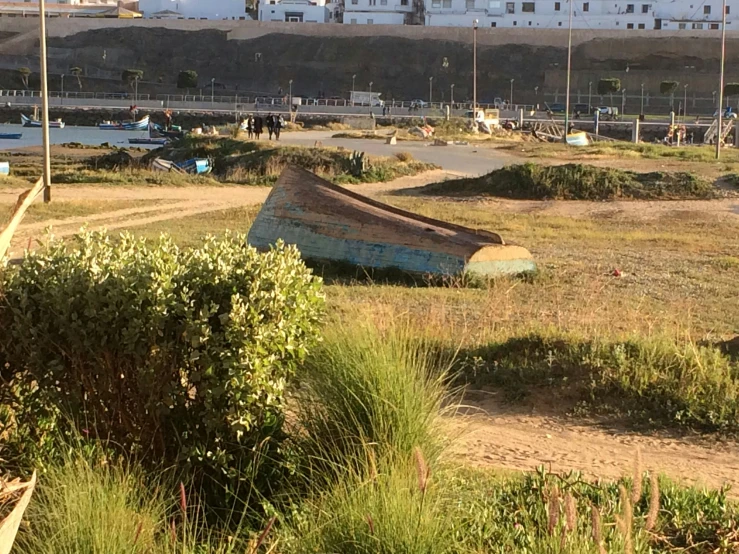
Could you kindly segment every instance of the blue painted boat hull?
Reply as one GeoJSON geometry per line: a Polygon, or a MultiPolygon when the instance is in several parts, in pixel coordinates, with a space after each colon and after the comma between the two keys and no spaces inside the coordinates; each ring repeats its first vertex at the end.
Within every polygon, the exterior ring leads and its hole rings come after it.
{"type": "Polygon", "coordinates": [[[146,116],[138,121],[133,121],[109,123],[103,123],[99,124],[99,129],[104,130],[140,131],[144,131],[149,128],[150,116],[146,116]]]}
{"type": "Polygon", "coordinates": [[[162,146],[168,144],[170,141],[170,139],[164,138],[129,138],[128,140],[129,144],[138,145],[158,145],[162,146]]]}
{"type": "Polygon", "coordinates": [[[468,273],[483,276],[494,276],[530,272],[536,269],[531,254],[523,247],[506,244],[498,234],[455,225],[421,216],[380,203],[330,183],[300,168],[288,167],[280,177],[258,215],[248,234],[248,244],[265,251],[279,240],[296,245],[306,259],[339,261],[369,268],[392,268],[416,274],[449,275],[468,273]]]}
{"type": "Polygon", "coordinates": [[[22,134],[20,133],[0,133],[0,140],[17,140],[22,138],[22,134]]]}

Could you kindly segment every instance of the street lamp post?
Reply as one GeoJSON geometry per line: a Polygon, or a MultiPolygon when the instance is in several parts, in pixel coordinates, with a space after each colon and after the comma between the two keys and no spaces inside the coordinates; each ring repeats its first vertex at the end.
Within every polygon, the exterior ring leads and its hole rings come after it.
{"type": "Polygon", "coordinates": [[[472,104],[473,112],[473,121],[477,121],[477,41],[478,19],[473,20],[473,106],[472,104]]]}
{"type": "Polygon", "coordinates": [[[135,82],[135,87],[134,106],[137,106],[138,102],[138,89],[139,75],[136,75],[134,80],[135,82]]]}
{"type": "Polygon", "coordinates": [[[644,84],[643,82],[640,86],[641,91],[640,94],[640,115],[644,116],[644,84]]]}
{"type": "Polygon", "coordinates": [[[353,74],[352,77],[352,81],[351,96],[350,101],[351,99],[351,105],[354,106],[354,100],[355,84],[356,74],[353,74]]]}
{"type": "Polygon", "coordinates": [[[63,105],[64,97],[64,82],[65,74],[61,74],[61,90],[60,95],[61,93],[60,101],[61,105],[63,105]]]}
{"type": "Polygon", "coordinates": [[[453,110],[454,100],[454,89],[455,85],[453,84],[451,84],[451,90],[450,103],[453,110]]]}
{"type": "Polygon", "coordinates": [[[211,78],[211,103],[213,106],[214,102],[214,91],[215,77],[211,78]]]}
{"type": "Polygon", "coordinates": [[[373,83],[371,80],[369,83],[369,110],[371,114],[372,112],[372,89],[373,83]]]}
{"type": "Polygon", "coordinates": [[[514,105],[513,98],[513,86],[515,79],[510,79],[510,105],[511,107],[514,105]]]}
{"type": "Polygon", "coordinates": [[[433,76],[432,76],[430,77],[429,78],[429,108],[431,108],[432,101],[433,83],[433,76]]]}
{"type": "Polygon", "coordinates": [[[42,136],[44,167],[43,177],[44,181],[44,191],[43,198],[45,203],[51,202],[51,180],[49,126],[49,113],[47,75],[46,38],[46,27],[45,0],[39,0],[39,15],[40,23],[39,27],[40,41],[40,71],[42,106],[42,136]]]}
{"type": "Polygon", "coordinates": [[[588,84],[588,110],[592,112],[592,82],[591,80],[588,84]]]}
{"type": "Polygon", "coordinates": [[[563,140],[566,146],[567,144],[567,136],[569,132],[570,102],[571,72],[572,46],[573,11],[573,6],[574,0],[569,0],[569,12],[568,35],[567,63],[566,86],[565,113],[565,123],[563,135],[563,140]]]}
{"type": "Polygon", "coordinates": [[[623,89],[622,90],[622,98],[621,115],[623,116],[625,112],[626,92],[627,92],[625,88],[623,89]]]}
{"type": "Polygon", "coordinates": [[[687,119],[687,92],[688,84],[684,84],[684,94],[683,113],[683,117],[687,119]]]}
{"type": "Polygon", "coordinates": [[[292,97],[292,85],[293,81],[291,78],[289,81],[289,101],[288,108],[291,112],[293,104],[292,97]]]}
{"type": "Polygon", "coordinates": [[[723,132],[722,126],[724,83],[725,55],[726,35],[726,20],[727,0],[723,0],[722,7],[722,25],[721,48],[720,69],[719,98],[717,126],[718,132],[716,139],[716,152],[715,154],[717,161],[720,157],[722,136],[723,132]]]}

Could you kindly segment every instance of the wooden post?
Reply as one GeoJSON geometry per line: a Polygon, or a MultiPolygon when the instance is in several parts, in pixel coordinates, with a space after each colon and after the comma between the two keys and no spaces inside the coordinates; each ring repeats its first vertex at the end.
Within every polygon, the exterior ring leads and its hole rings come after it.
{"type": "Polygon", "coordinates": [[[636,144],[640,143],[640,121],[638,118],[634,120],[632,131],[632,142],[636,144]]]}
{"type": "Polygon", "coordinates": [[[42,139],[44,164],[43,175],[44,185],[43,194],[44,202],[47,203],[51,201],[51,181],[49,133],[49,106],[48,97],[47,74],[46,33],[45,8],[45,0],[39,0],[39,17],[40,23],[39,27],[40,39],[40,72],[42,104],[42,139]]]}

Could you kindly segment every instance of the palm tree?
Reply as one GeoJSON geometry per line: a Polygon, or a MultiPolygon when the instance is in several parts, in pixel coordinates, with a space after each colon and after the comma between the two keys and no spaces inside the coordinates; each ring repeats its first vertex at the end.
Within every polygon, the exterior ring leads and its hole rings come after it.
{"type": "Polygon", "coordinates": [[[21,78],[23,84],[26,89],[26,91],[29,87],[28,79],[32,72],[28,67],[22,67],[18,69],[17,70],[21,78]]]}

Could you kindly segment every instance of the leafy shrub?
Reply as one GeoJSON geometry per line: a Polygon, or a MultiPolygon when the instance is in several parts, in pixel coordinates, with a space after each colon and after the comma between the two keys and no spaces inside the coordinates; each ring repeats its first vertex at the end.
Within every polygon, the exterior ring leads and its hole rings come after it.
{"type": "Polygon", "coordinates": [[[298,250],[281,245],[263,254],[246,245],[245,236],[208,237],[198,249],[180,251],[167,236],[152,244],[125,234],[115,241],[105,233],[82,233],[70,242],[51,241],[45,248],[28,254],[20,265],[1,276],[4,301],[0,306],[0,353],[7,365],[2,369],[4,418],[13,439],[10,453],[31,464],[50,447],[52,435],[72,423],[150,463],[176,464],[194,473],[215,504],[228,496],[222,491],[247,493],[252,480],[259,489],[267,485],[262,481],[277,466],[257,463],[277,456],[281,435],[283,393],[286,382],[314,340],[322,303],[320,286],[300,260],[298,250]]]}
{"type": "Polygon", "coordinates": [[[577,164],[546,166],[533,163],[508,166],[480,177],[444,181],[428,185],[419,189],[423,194],[459,196],[484,195],[521,199],[602,200],[618,198],[648,199],[659,198],[669,199],[688,198],[713,198],[716,194],[711,183],[692,174],[683,172],[671,173],[658,172],[642,173],[577,164]]]}
{"type": "Polygon", "coordinates": [[[396,153],[395,156],[399,161],[406,163],[413,161],[414,159],[411,153],[403,151],[396,153]]]}

